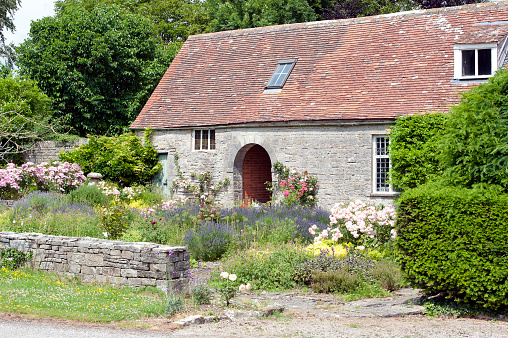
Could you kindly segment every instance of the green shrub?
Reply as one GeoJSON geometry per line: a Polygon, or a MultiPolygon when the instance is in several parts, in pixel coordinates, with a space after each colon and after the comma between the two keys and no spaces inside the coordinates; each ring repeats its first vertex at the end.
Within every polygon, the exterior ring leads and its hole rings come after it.
{"type": "Polygon", "coordinates": [[[369,273],[373,278],[376,281],[380,284],[382,288],[388,291],[394,291],[399,289],[404,286],[404,280],[402,272],[399,265],[392,261],[384,259],[385,260],[378,261],[372,268],[369,273]]]}
{"type": "Polygon", "coordinates": [[[312,280],[311,287],[314,292],[321,293],[339,293],[350,292],[356,290],[360,285],[362,281],[358,275],[342,270],[335,271],[315,271],[312,275],[312,280]]]}
{"type": "Polygon", "coordinates": [[[494,77],[489,78],[488,82],[472,88],[470,91],[464,93],[460,103],[451,109],[451,114],[447,114],[445,128],[437,141],[440,152],[440,159],[445,170],[446,175],[454,185],[459,185],[467,187],[471,187],[478,183],[500,185],[506,190],[508,186],[508,70],[497,71],[494,77]]]}
{"type": "Polygon", "coordinates": [[[121,238],[124,233],[128,227],[127,215],[127,211],[124,206],[120,205],[111,205],[99,209],[99,214],[102,226],[107,233],[107,237],[114,240],[121,238]]]}
{"type": "Polygon", "coordinates": [[[94,185],[82,185],[77,189],[70,192],[67,196],[71,203],[86,203],[92,206],[105,206],[109,204],[110,198],[104,194],[102,192],[99,188],[94,185]]]}
{"type": "Polygon", "coordinates": [[[232,252],[226,257],[223,266],[225,270],[238,275],[238,284],[244,284],[251,283],[255,289],[271,290],[282,289],[291,289],[298,286],[294,279],[295,269],[309,256],[303,247],[291,243],[285,244],[267,244],[262,246],[254,247],[248,250],[240,250],[232,252]]]}
{"type": "Polygon", "coordinates": [[[494,310],[500,307],[508,305],[508,257],[507,253],[508,243],[508,197],[495,189],[489,190],[455,188],[451,187],[439,188],[437,184],[427,184],[422,187],[405,192],[398,202],[398,215],[396,227],[398,234],[396,244],[402,268],[411,283],[430,294],[443,292],[455,300],[475,304],[494,310]]]}
{"type": "Polygon", "coordinates": [[[134,184],[148,184],[156,173],[162,168],[158,160],[158,156],[149,139],[150,131],[146,130],[144,141],[140,138],[132,133],[123,134],[117,137],[95,136],[89,136],[89,140],[88,144],[83,145],[74,150],[60,154],[60,158],[66,161],[74,163],[78,163],[85,173],[96,172],[101,173],[105,180],[109,180],[125,186],[130,186],[134,184]]]}
{"type": "Polygon", "coordinates": [[[295,281],[301,284],[309,285],[313,283],[312,275],[317,271],[322,272],[337,271],[341,270],[358,276],[365,280],[375,263],[375,262],[367,256],[358,251],[353,249],[349,249],[346,256],[342,258],[331,256],[326,253],[323,253],[315,257],[306,259],[299,265],[295,271],[294,276],[295,281]]]}
{"type": "Polygon", "coordinates": [[[395,124],[390,130],[390,154],[392,166],[389,173],[392,185],[399,189],[404,190],[417,187],[424,183],[433,179],[442,174],[442,169],[436,155],[437,151],[436,138],[444,129],[445,115],[441,113],[428,113],[420,115],[410,115],[397,118],[395,124]]]}
{"type": "Polygon", "coordinates": [[[206,305],[211,304],[211,296],[212,292],[210,288],[205,285],[197,285],[192,291],[192,298],[195,304],[198,305],[206,305]]]}
{"type": "Polygon", "coordinates": [[[26,264],[33,256],[33,252],[25,253],[14,248],[0,249],[0,268],[4,267],[11,270],[14,270],[19,268],[26,264]]]}

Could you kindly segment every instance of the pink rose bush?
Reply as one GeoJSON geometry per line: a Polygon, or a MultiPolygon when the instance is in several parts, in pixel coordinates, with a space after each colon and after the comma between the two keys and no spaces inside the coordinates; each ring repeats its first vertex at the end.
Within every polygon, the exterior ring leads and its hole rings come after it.
{"type": "Polygon", "coordinates": [[[324,240],[331,238],[335,242],[351,243],[356,246],[364,246],[369,248],[373,248],[386,243],[395,238],[397,234],[394,228],[396,219],[395,209],[391,206],[386,207],[367,204],[359,200],[347,204],[339,203],[334,206],[329,217],[330,221],[330,226],[319,233],[318,229],[314,226],[309,228],[309,232],[317,237],[313,238],[317,244],[324,240]]]}
{"type": "Polygon", "coordinates": [[[0,198],[5,199],[18,199],[32,191],[49,191],[66,193],[81,186],[86,179],[79,165],[72,163],[55,161],[51,163],[43,163],[36,165],[31,162],[24,163],[20,167],[10,162],[4,169],[0,169],[0,198]]]}
{"type": "Polygon", "coordinates": [[[317,201],[316,195],[317,191],[317,177],[308,174],[307,172],[299,173],[295,167],[291,169],[283,165],[279,162],[275,162],[273,167],[276,172],[276,182],[273,183],[267,182],[267,189],[273,194],[277,192],[282,192],[283,197],[281,203],[290,207],[292,206],[299,205],[307,207],[312,207],[316,205],[317,201]]]}

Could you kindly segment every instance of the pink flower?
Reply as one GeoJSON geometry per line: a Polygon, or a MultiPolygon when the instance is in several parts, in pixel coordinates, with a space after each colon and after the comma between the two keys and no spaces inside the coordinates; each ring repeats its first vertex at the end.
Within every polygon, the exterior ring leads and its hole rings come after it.
{"type": "Polygon", "coordinates": [[[290,192],[287,190],[285,190],[283,194],[287,197],[288,195],[289,197],[290,192]]]}

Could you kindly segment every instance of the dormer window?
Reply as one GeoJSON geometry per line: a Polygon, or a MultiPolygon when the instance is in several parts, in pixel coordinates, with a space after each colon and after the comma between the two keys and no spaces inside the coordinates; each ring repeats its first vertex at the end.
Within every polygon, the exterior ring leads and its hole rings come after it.
{"type": "Polygon", "coordinates": [[[288,60],[279,61],[277,66],[270,80],[266,86],[266,89],[282,89],[289,76],[296,63],[297,59],[292,59],[288,60]]]}
{"type": "Polygon", "coordinates": [[[493,76],[498,67],[497,62],[497,44],[481,44],[479,45],[458,45],[454,46],[454,57],[455,65],[454,74],[456,79],[481,79],[493,76]]]}

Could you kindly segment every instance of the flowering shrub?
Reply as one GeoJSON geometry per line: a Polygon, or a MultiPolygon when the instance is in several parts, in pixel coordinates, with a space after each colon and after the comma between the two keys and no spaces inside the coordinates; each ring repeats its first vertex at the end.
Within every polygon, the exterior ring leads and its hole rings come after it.
{"type": "Polygon", "coordinates": [[[321,255],[325,255],[340,258],[346,256],[348,252],[346,247],[342,245],[338,244],[333,244],[329,245],[328,241],[322,241],[319,243],[314,243],[306,247],[306,251],[310,253],[315,257],[321,255]]]}
{"type": "Polygon", "coordinates": [[[72,163],[55,161],[50,164],[44,162],[38,165],[28,161],[19,167],[12,163],[7,164],[6,169],[0,169],[0,198],[5,199],[17,199],[32,191],[38,190],[43,191],[63,192],[67,193],[83,184],[86,179],[79,165],[72,163]]]}
{"type": "Polygon", "coordinates": [[[267,182],[267,189],[273,194],[280,191],[283,195],[281,203],[290,207],[297,205],[308,207],[313,207],[317,202],[316,193],[317,195],[317,177],[308,174],[307,172],[299,173],[296,168],[290,169],[279,162],[275,162],[273,167],[276,172],[276,183],[271,183],[267,182]]]}
{"type": "Polygon", "coordinates": [[[366,246],[372,248],[385,243],[396,237],[396,231],[394,228],[396,218],[395,209],[391,207],[386,207],[370,205],[366,204],[359,200],[347,204],[339,203],[332,208],[330,217],[330,226],[318,234],[318,229],[313,226],[309,228],[309,232],[313,235],[317,234],[314,241],[319,243],[331,235],[332,241],[339,241],[348,242],[360,247],[366,246]]]}
{"type": "Polygon", "coordinates": [[[127,201],[135,200],[144,190],[144,188],[139,186],[126,187],[119,189],[117,185],[111,182],[101,181],[96,184],[90,182],[90,185],[95,185],[101,190],[104,195],[112,197],[118,198],[122,201],[129,202],[127,201]]]}

